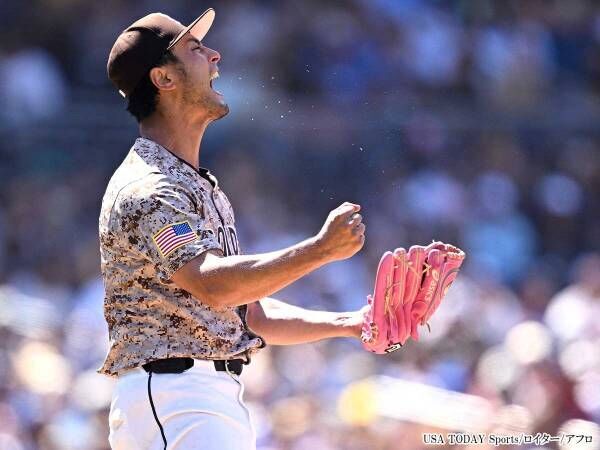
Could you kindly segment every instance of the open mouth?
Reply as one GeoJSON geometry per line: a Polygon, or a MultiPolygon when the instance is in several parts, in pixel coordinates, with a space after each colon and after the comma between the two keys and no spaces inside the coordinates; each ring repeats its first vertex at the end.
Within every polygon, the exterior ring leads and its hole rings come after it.
{"type": "Polygon", "coordinates": [[[209,83],[212,90],[217,93],[217,94],[222,96],[223,94],[216,90],[213,86],[213,81],[219,77],[219,72],[217,71],[215,71],[210,77],[209,83]]]}

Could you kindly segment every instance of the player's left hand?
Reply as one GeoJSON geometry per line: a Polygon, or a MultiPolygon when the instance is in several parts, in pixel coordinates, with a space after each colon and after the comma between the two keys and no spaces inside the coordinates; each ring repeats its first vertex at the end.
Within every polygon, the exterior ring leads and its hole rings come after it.
{"type": "Polygon", "coordinates": [[[368,303],[371,307],[364,320],[361,337],[364,348],[375,353],[388,353],[399,349],[409,337],[418,340],[418,326],[427,324],[430,317],[434,314],[455,278],[465,257],[465,253],[457,247],[439,242],[433,242],[426,247],[415,245],[410,248],[408,252],[403,248],[398,248],[392,252],[385,252],[379,262],[373,295],[368,296],[368,303]]]}

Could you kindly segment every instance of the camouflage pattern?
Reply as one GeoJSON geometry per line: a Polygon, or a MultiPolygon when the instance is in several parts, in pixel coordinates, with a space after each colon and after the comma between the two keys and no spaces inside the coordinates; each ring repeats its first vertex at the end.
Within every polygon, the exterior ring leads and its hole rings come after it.
{"type": "Polygon", "coordinates": [[[102,274],[105,288],[104,313],[109,328],[109,350],[105,361],[98,373],[116,377],[120,371],[139,366],[152,360],[173,357],[189,357],[205,359],[224,359],[234,357],[247,357],[265,345],[264,340],[248,329],[245,319],[246,306],[236,307],[210,307],[173,283],[170,278],[179,268],[205,251],[219,249],[226,255],[240,254],[232,206],[216,180],[205,168],[198,171],[163,147],[148,139],[138,138],[123,162],[112,176],[103,199],[99,225],[102,274]],[[165,226],[185,221],[189,223],[197,238],[163,255],[152,238],[165,226]]]}

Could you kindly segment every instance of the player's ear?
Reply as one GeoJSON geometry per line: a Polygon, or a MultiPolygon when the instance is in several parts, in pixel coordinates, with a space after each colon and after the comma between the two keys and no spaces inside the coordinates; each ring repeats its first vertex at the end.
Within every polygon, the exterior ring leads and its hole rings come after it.
{"type": "Polygon", "coordinates": [[[150,70],[149,75],[151,82],[155,85],[157,89],[162,90],[171,90],[175,89],[175,85],[174,78],[171,74],[168,66],[164,66],[160,67],[155,67],[150,70]]]}

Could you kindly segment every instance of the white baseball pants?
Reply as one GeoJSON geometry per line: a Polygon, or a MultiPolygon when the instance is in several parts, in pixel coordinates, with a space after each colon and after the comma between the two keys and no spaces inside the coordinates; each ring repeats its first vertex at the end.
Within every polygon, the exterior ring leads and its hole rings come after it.
{"type": "Polygon", "coordinates": [[[216,371],[212,362],[195,359],[193,367],[180,374],[152,374],[149,387],[149,374],[140,367],[127,371],[119,376],[113,394],[109,417],[109,442],[113,450],[218,450],[256,450],[256,437],[249,412],[243,401],[244,386],[236,374],[216,371]],[[157,417],[155,418],[150,402],[149,389],[157,417]]]}

